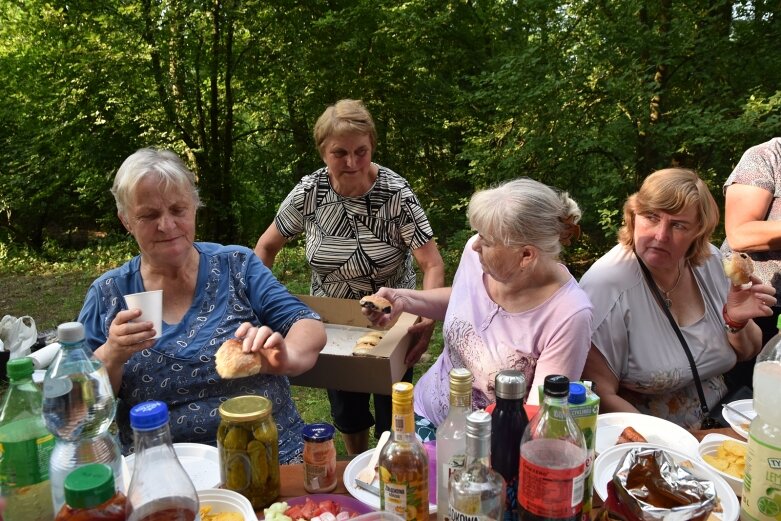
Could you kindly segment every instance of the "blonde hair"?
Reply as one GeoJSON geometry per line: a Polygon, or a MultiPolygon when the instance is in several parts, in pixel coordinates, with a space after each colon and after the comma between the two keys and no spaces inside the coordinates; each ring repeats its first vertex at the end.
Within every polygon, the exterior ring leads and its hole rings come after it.
{"type": "Polygon", "coordinates": [[[321,115],[316,122],[313,133],[316,146],[321,156],[324,154],[325,141],[332,136],[352,134],[369,135],[372,151],[376,148],[377,136],[375,124],[371,115],[361,100],[343,99],[328,107],[321,115]]]}
{"type": "Polygon", "coordinates": [[[629,197],[623,206],[624,222],[618,234],[619,242],[629,249],[634,249],[635,215],[659,211],[677,215],[689,208],[695,208],[697,217],[697,233],[686,254],[686,259],[695,266],[701,265],[710,254],[709,240],[719,221],[719,209],[708,187],[694,171],[681,168],[669,168],[656,171],[645,179],[639,191],[629,197]]]}
{"type": "Polygon", "coordinates": [[[567,245],[572,237],[579,235],[579,228],[577,224],[581,216],[581,212],[576,202],[565,192],[561,192],[529,178],[519,178],[476,193],[471,198],[467,212],[470,225],[481,233],[508,246],[532,245],[551,258],[558,257],[562,244],[567,245]]]}
{"type": "Polygon", "coordinates": [[[118,212],[122,217],[127,217],[127,209],[132,200],[137,185],[145,176],[154,175],[159,179],[165,191],[173,187],[190,193],[196,208],[200,207],[201,203],[196,185],[195,175],[189,170],[177,154],[169,150],[160,150],[152,148],[142,148],[126,158],[118,170],[115,176],[111,190],[115,200],[118,212]]]}

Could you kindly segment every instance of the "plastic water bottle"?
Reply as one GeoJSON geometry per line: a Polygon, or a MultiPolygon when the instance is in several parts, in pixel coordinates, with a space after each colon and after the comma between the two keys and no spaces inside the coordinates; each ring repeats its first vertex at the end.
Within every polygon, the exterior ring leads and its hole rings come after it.
{"type": "MultiPolygon", "coordinates": [[[[757,415],[750,424],[744,481],[741,502],[741,519],[768,520],[777,520],[781,514],[781,409],[778,405],[776,393],[781,385],[781,332],[770,339],[757,357],[753,375],[753,406],[757,415]]],[[[777,325],[781,330],[781,316],[777,325]]]]}
{"type": "Polygon", "coordinates": [[[128,499],[127,521],[192,521],[199,516],[199,501],[194,485],[179,461],[174,450],[170,433],[168,408],[165,403],[158,401],[149,401],[134,406],[130,412],[130,420],[134,435],[135,462],[127,495],[128,499]]]}
{"type": "Polygon", "coordinates": [[[70,472],[81,466],[92,463],[104,463],[112,468],[117,489],[124,490],[121,449],[115,437],[108,430],[115,413],[115,400],[107,372],[102,364],[84,344],[84,326],[77,322],[70,322],[59,325],[57,333],[61,348],[45,375],[43,386],[43,413],[47,429],[55,436],[56,440],[49,467],[54,508],[56,513],[65,504],[64,481],[70,472]]]}
{"type": "Polygon", "coordinates": [[[32,360],[26,357],[9,361],[7,367],[9,386],[0,409],[0,495],[6,499],[5,519],[9,521],[50,521],[53,516],[48,467],[48,462],[54,443],[52,435],[46,431],[41,414],[42,408],[42,398],[39,390],[32,380],[33,368],[32,360]]]}
{"type": "Polygon", "coordinates": [[[549,521],[556,520],[577,521],[581,518],[587,454],[585,439],[569,410],[568,400],[569,390],[569,379],[564,375],[547,375],[544,384],[544,400],[539,411],[530,421],[524,433],[520,448],[520,466],[518,492],[519,513],[521,521],[549,521]]]}

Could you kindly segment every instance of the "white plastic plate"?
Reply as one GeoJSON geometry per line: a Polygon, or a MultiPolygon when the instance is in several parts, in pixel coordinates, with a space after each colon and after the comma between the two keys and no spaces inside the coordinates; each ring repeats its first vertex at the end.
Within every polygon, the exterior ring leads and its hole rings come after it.
{"type": "MultiPolygon", "coordinates": [[[[727,421],[734,431],[746,439],[748,439],[748,421],[725,407],[722,410],[723,417],[727,421]]],[[[752,419],[757,415],[753,408],[753,399],[745,399],[731,402],[727,405],[741,412],[752,419]]]]}
{"type": "Polygon", "coordinates": [[[736,495],[726,481],[708,468],[699,459],[697,453],[693,456],[665,447],[651,444],[635,443],[625,443],[608,448],[596,458],[594,465],[594,490],[603,501],[607,499],[607,485],[612,479],[616,469],[625,453],[632,448],[639,447],[649,447],[660,448],[672,456],[673,460],[677,463],[684,461],[689,461],[693,467],[691,471],[696,477],[713,481],[723,512],[712,514],[724,521],[738,521],[740,506],[736,495]]]}
{"type": "MultiPolygon", "coordinates": [[[[370,449],[351,460],[346,467],[343,476],[343,480],[345,487],[350,494],[361,502],[377,510],[380,508],[380,497],[355,485],[355,479],[360,471],[367,466],[371,458],[374,449],[370,449]]],[[[434,515],[437,511],[437,505],[429,503],[429,513],[434,515]]],[[[379,489],[379,478],[375,477],[374,483],[379,489]]]]}
{"type": "Polygon", "coordinates": [[[600,454],[616,444],[618,437],[626,427],[631,426],[639,433],[644,436],[648,443],[670,448],[688,454],[695,459],[698,455],[698,441],[692,434],[676,424],[666,420],[649,415],[634,413],[608,413],[598,415],[597,424],[595,449],[596,453],[600,454]]]}
{"type": "MultiPolygon", "coordinates": [[[[180,462],[191,479],[196,489],[201,490],[219,488],[221,484],[221,479],[218,448],[209,445],[194,443],[174,443],[174,449],[180,462]]],[[[128,470],[128,476],[132,477],[135,454],[131,454],[124,459],[128,470]]],[[[129,485],[130,478],[126,481],[129,485]]]]}

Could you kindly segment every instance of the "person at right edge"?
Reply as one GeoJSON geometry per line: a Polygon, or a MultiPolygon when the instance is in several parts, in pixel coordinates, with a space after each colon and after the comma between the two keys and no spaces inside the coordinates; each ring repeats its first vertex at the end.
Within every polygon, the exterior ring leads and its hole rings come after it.
{"type": "MultiPolygon", "coordinates": [[[[735,252],[745,252],[752,258],[756,275],[764,283],[775,288],[777,300],[781,293],[781,138],[777,137],[746,150],[742,157],[724,184],[725,206],[725,223],[726,239],[720,249],[725,256],[735,252]]],[[[743,396],[738,394],[743,387],[751,389],[755,359],[754,357],[738,364],[724,376],[730,393],[735,394],[734,399],[751,398],[750,394],[743,396]]],[[[772,309],[773,315],[753,319],[762,331],[762,345],[766,344],[777,332],[777,320],[781,310],[781,304],[776,304],[772,309]]]]}
{"type": "MultiPolygon", "coordinates": [[[[427,290],[444,286],[444,264],[433,236],[433,232],[422,206],[406,180],[395,172],[372,161],[378,135],[372,117],[361,101],[345,99],[327,107],[314,126],[314,140],[325,166],[306,176],[295,186],[282,203],[274,220],[257,242],[255,253],[270,269],[278,253],[287,241],[302,233],[306,233],[306,258],[312,270],[310,294],[321,297],[358,299],[375,292],[382,286],[415,289],[416,278],[412,263],[413,257],[422,272],[422,287],[427,290]]],[[[329,389],[328,394],[334,425],[341,432],[348,454],[358,454],[368,450],[369,428],[375,425],[375,439],[391,427],[391,388],[386,395],[374,395],[375,418],[369,410],[370,394],[329,389]]],[[[408,368],[402,380],[412,383],[412,367],[427,349],[434,327],[434,320],[424,319],[408,329],[417,338],[406,354],[405,361],[408,368]]]]}

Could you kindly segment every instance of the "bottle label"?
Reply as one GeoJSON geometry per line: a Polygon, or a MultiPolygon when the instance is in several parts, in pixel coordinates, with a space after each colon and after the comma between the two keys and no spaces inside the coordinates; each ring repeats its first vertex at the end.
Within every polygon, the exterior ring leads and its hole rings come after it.
{"type": "Polygon", "coordinates": [[[50,434],[41,437],[17,442],[8,442],[0,443],[0,488],[16,488],[36,484],[49,479],[49,459],[54,446],[54,437],[50,434]]]}
{"type": "Polygon", "coordinates": [[[583,498],[585,471],[585,464],[566,469],[555,469],[539,466],[521,457],[520,464],[518,492],[518,502],[523,509],[534,515],[547,518],[567,518],[577,515],[581,511],[583,498]]]}
{"type": "Polygon", "coordinates": [[[404,482],[384,481],[381,477],[381,488],[380,492],[381,504],[381,510],[389,511],[400,516],[408,521],[428,521],[429,517],[428,498],[427,492],[428,492],[427,482],[419,479],[404,482]]]}
{"type": "Polygon", "coordinates": [[[741,519],[760,520],[777,520],[781,514],[781,447],[768,444],[757,439],[754,435],[750,435],[746,458],[746,463],[741,504],[741,519]]]}
{"type": "Polygon", "coordinates": [[[468,514],[461,511],[451,506],[449,508],[449,519],[452,521],[479,521],[481,517],[479,514],[468,514]]]}
{"type": "Polygon", "coordinates": [[[406,486],[402,484],[392,483],[385,483],[383,488],[382,495],[384,502],[382,509],[383,510],[392,512],[406,519],[407,503],[407,494],[406,486]]]}

